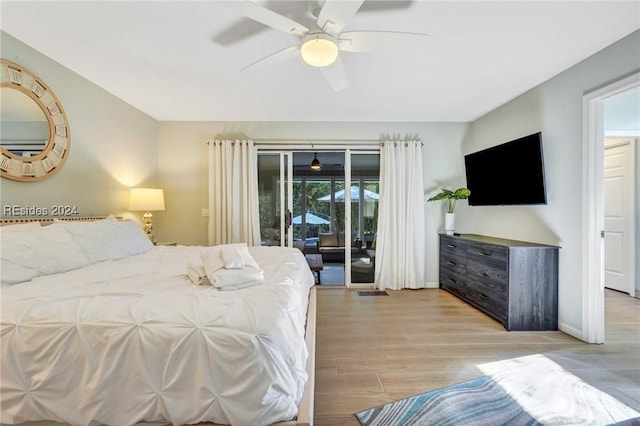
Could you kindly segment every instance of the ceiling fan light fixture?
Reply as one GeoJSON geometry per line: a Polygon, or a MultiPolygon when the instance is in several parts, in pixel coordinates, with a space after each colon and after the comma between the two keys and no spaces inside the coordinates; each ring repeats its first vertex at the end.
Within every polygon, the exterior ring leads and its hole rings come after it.
{"type": "Polygon", "coordinates": [[[303,42],[300,50],[303,60],[308,64],[315,67],[324,67],[332,64],[336,59],[338,55],[338,48],[335,42],[326,34],[312,34],[307,36],[303,42]]]}
{"type": "Polygon", "coordinates": [[[318,171],[322,170],[321,169],[321,165],[318,159],[317,158],[317,153],[314,153],[314,159],[312,160],[310,168],[313,170],[318,171]]]}

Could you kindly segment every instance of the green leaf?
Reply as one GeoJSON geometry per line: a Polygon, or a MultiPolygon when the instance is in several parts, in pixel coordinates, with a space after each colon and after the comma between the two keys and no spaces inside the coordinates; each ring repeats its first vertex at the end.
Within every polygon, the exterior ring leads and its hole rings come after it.
{"type": "Polygon", "coordinates": [[[462,187],[455,190],[453,194],[455,199],[459,200],[462,199],[466,199],[468,198],[470,194],[470,190],[466,188],[462,187]]]}
{"type": "Polygon", "coordinates": [[[464,187],[460,187],[454,191],[444,188],[441,191],[441,192],[432,197],[427,200],[428,202],[432,201],[436,201],[447,200],[447,209],[449,213],[453,213],[455,208],[455,201],[462,199],[467,199],[471,193],[470,190],[464,187]]]}
{"type": "Polygon", "coordinates": [[[447,189],[442,189],[442,191],[438,194],[433,197],[432,197],[427,201],[437,201],[450,199],[453,195],[453,192],[447,189]]]}

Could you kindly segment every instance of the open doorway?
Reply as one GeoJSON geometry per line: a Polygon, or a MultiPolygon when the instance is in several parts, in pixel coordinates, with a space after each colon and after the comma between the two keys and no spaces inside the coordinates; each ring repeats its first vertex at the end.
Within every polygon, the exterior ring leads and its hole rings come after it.
{"type": "MultiPolygon", "coordinates": [[[[619,100],[629,96],[632,100],[623,110],[637,121],[640,114],[640,104],[635,98],[640,95],[640,72],[589,94],[584,97],[585,142],[584,149],[583,182],[584,208],[583,246],[585,254],[583,268],[584,285],[583,290],[583,339],[590,343],[604,343],[605,303],[604,291],[605,271],[626,270],[632,281],[625,285],[629,294],[635,295],[638,288],[638,252],[636,248],[640,239],[637,232],[640,227],[638,223],[638,178],[635,171],[630,172],[633,176],[631,193],[618,194],[625,186],[619,182],[621,178],[611,171],[617,168],[624,157],[612,151],[616,155],[608,155],[605,150],[605,136],[622,136],[619,132],[623,131],[628,136],[640,136],[640,124],[631,124],[639,129],[612,129],[612,123],[621,123],[613,107],[619,100]],[[621,234],[617,229],[621,222],[625,222],[622,228],[627,235],[625,246],[623,246],[621,234]],[[625,199],[630,202],[631,208],[622,213],[625,199]],[[613,223],[608,219],[619,219],[624,216],[624,220],[613,223]],[[612,238],[607,241],[607,229],[612,238]],[[609,198],[605,204],[605,194],[609,198]],[[625,270],[625,262],[630,264],[625,270]]],[[[612,150],[621,141],[608,143],[612,150]]],[[[631,149],[635,151],[635,138],[631,138],[633,144],[631,149]]]]}
{"type": "Polygon", "coordinates": [[[636,267],[638,263],[638,232],[640,227],[635,221],[639,215],[640,195],[637,194],[640,177],[638,173],[638,138],[640,134],[640,85],[604,100],[604,131],[605,135],[604,146],[604,229],[605,233],[604,250],[604,287],[636,297],[640,297],[636,267]]]}

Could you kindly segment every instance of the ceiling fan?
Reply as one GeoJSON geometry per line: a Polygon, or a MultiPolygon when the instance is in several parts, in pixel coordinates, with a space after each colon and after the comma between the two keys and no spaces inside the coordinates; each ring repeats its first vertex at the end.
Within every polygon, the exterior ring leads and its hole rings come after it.
{"type": "Polygon", "coordinates": [[[334,90],[339,91],[348,87],[348,79],[339,52],[367,52],[404,47],[409,43],[426,39],[430,34],[390,31],[341,31],[359,10],[365,0],[326,0],[320,9],[316,9],[317,19],[308,27],[270,9],[248,0],[225,3],[231,8],[246,17],[282,32],[295,35],[300,38],[300,42],[272,53],[250,64],[242,69],[270,66],[278,64],[299,55],[309,65],[320,69],[325,79],[334,90]]]}

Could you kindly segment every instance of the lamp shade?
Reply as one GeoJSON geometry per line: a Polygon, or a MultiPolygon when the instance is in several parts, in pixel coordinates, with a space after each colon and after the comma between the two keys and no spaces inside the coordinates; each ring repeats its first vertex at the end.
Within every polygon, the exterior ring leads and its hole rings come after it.
{"type": "Polygon", "coordinates": [[[165,207],[164,198],[162,189],[142,188],[131,188],[130,195],[129,210],[136,211],[164,211],[165,207]]]}
{"type": "Polygon", "coordinates": [[[309,65],[317,67],[324,67],[333,63],[336,59],[338,55],[338,48],[335,42],[325,34],[311,34],[304,40],[300,50],[302,58],[309,65]]]}

